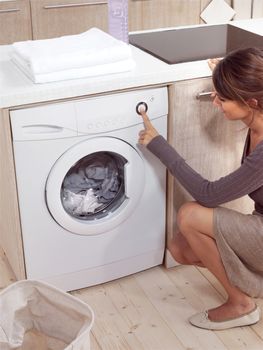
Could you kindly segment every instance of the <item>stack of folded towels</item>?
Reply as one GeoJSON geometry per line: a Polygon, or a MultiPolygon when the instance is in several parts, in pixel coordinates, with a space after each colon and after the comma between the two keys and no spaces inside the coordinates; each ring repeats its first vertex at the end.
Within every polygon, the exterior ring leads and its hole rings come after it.
{"type": "Polygon", "coordinates": [[[69,35],[56,38],[40,40],[33,40],[21,42],[17,42],[12,45],[11,59],[26,75],[36,83],[40,83],[51,82],[70,79],[90,77],[130,71],[135,67],[135,63],[132,57],[131,49],[129,45],[113,37],[97,28],[93,28],[83,33],[75,35],[69,35]]]}

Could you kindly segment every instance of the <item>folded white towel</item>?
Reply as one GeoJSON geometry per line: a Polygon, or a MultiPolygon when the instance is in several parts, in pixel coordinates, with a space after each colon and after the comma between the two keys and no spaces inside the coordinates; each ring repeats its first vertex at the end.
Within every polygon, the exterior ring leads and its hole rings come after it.
{"type": "Polygon", "coordinates": [[[13,55],[12,59],[15,64],[35,83],[43,83],[59,81],[71,79],[91,77],[110,74],[119,73],[130,71],[135,67],[135,61],[132,59],[127,59],[110,63],[86,67],[76,68],[69,69],[51,72],[50,73],[34,74],[32,72],[29,68],[19,56],[13,55]]]}
{"type": "Polygon", "coordinates": [[[43,74],[80,68],[84,68],[131,59],[132,55],[130,46],[122,41],[116,39],[108,34],[97,28],[93,28],[83,33],[75,35],[69,35],[56,38],[39,40],[33,40],[21,42],[17,42],[12,45],[15,54],[22,60],[33,75],[43,74]]]}

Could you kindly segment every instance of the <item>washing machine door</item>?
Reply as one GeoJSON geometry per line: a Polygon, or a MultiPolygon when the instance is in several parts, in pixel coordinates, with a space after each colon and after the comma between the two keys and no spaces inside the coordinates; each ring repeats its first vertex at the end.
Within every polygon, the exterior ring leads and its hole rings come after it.
{"type": "Polygon", "coordinates": [[[73,233],[85,235],[94,235],[103,233],[111,230],[129,217],[137,206],[144,189],[144,166],[142,158],[139,154],[132,146],[120,139],[111,137],[95,137],[81,142],[75,145],[64,153],[56,162],[50,172],[46,184],[46,201],[48,209],[55,221],[65,229],[73,233]]]}

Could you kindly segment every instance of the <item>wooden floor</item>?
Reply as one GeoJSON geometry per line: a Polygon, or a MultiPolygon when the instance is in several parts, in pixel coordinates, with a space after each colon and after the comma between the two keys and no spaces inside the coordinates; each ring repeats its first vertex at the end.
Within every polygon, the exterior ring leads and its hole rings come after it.
{"type": "MultiPolygon", "coordinates": [[[[187,320],[189,316],[201,310],[219,305],[224,299],[224,292],[215,279],[204,269],[186,266],[178,266],[167,270],[162,265],[118,280],[73,292],[73,295],[88,303],[93,309],[95,313],[95,323],[92,329],[91,340],[92,350],[173,350],[263,350],[263,320],[254,326],[214,332],[199,329],[190,325],[187,320]]],[[[15,280],[3,254],[0,249],[0,289],[4,288],[15,280]]],[[[257,298],[257,302],[263,310],[263,300],[257,298]]]]}

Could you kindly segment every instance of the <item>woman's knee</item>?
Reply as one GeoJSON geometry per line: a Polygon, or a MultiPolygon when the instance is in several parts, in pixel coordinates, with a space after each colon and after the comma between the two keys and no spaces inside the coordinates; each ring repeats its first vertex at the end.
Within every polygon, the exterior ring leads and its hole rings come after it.
{"type": "Polygon", "coordinates": [[[187,234],[195,232],[205,234],[213,238],[214,238],[213,228],[213,224],[214,208],[207,208],[201,205],[196,202],[188,202],[183,204],[179,210],[177,216],[177,224],[178,228],[182,235],[186,237],[187,234]]]}
{"type": "Polygon", "coordinates": [[[200,207],[201,207],[198,203],[194,202],[187,202],[181,206],[177,214],[176,221],[177,221],[177,225],[179,229],[182,233],[188,228],[192,226],[192,225],[195,220],[196,214],[199,209],[200,211],[200,207]]]}

